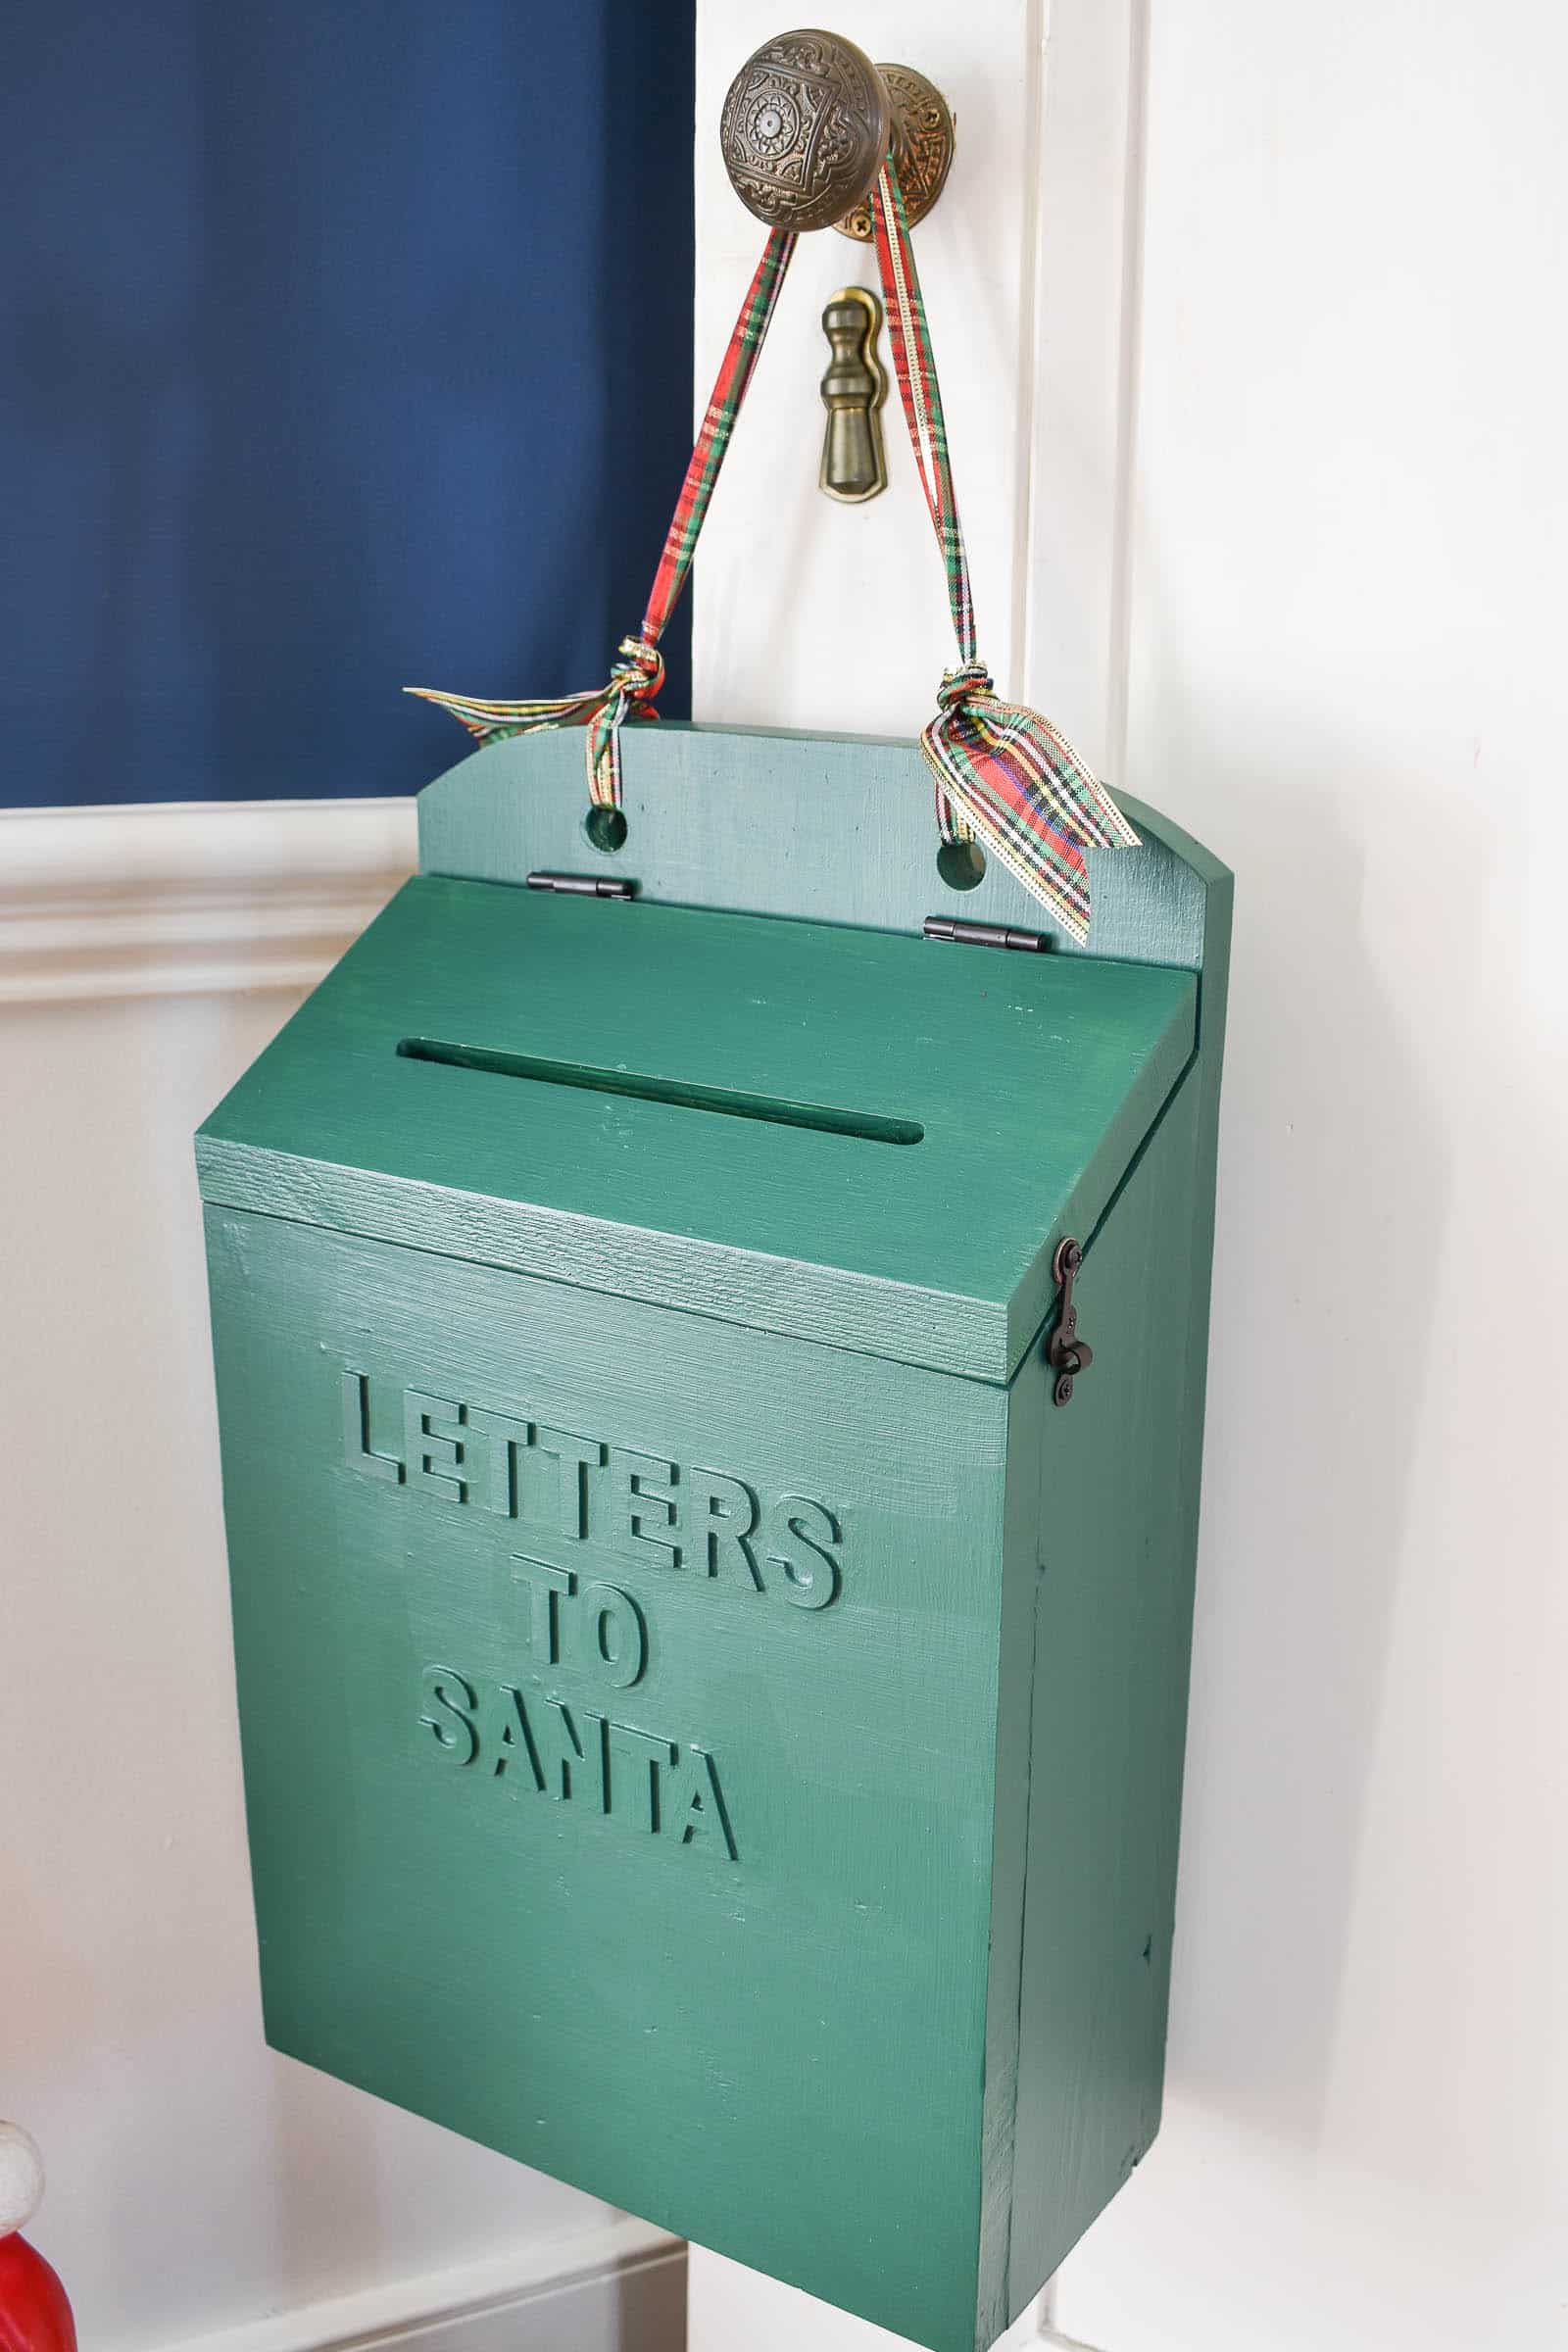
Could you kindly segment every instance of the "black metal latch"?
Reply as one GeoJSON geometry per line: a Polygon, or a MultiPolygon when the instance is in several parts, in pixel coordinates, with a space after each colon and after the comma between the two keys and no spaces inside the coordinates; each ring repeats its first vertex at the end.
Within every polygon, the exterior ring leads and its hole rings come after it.
{"type": "Polygon", "coordinates": [[[1056,1374],[1053,1400],[1057,1407],[1068,1405],[1073,1394],[1075,1377],[1093,1363],[1093,1348],[1078,1336],[1074,1282],[1083,1260],[1083,1250],[1078,1241],[1068,1236],[1059,1243],[1054,1261],[1054,1272],[1060,1286],[1059,1317],[1046,1344],[1046,1358],[1056,1374]]]}
{"type": "Polygon", "coordinates": [[[528,889],[563,895],[625,902],[634,899],[636,884],[622,879],[536,870],[525,876],[528,889]]]}

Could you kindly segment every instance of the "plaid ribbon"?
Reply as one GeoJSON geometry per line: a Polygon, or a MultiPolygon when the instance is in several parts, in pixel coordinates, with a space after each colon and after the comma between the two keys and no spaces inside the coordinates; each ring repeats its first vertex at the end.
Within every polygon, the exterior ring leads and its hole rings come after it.
{"type": "Polygon", "coordinates": [[[509,702],[480,701],[426,688],[405,689],[449,710],[482,743],[552,727],[581,723],[588,728],[586,762],[590,799],[595,806],[620,807],[622,793],[618,732],[624,719],[657,719],[656,700],[665,678],[659,643],[682,592],[710,498],[797,240],[794,232],[771,231],[727,347],[666,537],[639,635],[622,639],[608,685],[556,699],[509,702]]]}
{"type": "Polygon", "coordinates": [[[1038,712],[1000,700],[978,652],[971,590],[931,341],[902,194],[890,155],[873,190],[873,230],[900,392],[922,488],[945,566],[959,662],[943,675],[936,716],[921,733],[921,747],[934,775],[939,833],[946,843],[978,836],[1080,946],[1087,941],[1091,908],[1085,849],[1138,846],[1138,837],[1109,796],[1057,730],[1038,712]]]}
{"type": "MultiPolygon", "coordinates": [[[[978,653],[971,593],[932,347],[901,190],[890,153],[873,192],[873,224],[899,386],[921,484],[942,555],[959,659],[938,689],[938,712],[919,738],[934,777],[938,829],[944,843],[979,838],[1079,945],[1087,941],[1091,907],[1085,849],[1138,846],[1138,837],[1106,792],[1056,729],[1036,711],[1000,700],[978,653]]],[[[684,587],[704,518],[796,243],[794,233],[771,231],[730,339],[671,521],[639,636],[624,638],[607,685],[553,700],[483,702],[424,688],[406,689],[451,711],[482,742],[561,725],[585,724],[588,790],[595,806],[620,806],[619,728],[626,719],[652,719],[665,672],[659,642],[684,587]]]]}

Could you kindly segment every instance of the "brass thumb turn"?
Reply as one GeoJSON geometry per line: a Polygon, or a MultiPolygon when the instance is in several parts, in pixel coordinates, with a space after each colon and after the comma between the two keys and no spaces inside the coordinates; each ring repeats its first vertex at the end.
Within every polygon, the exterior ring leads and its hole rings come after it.
{"type": "Polygon", "coordinates": [[[840,289],[822,310],[822,324],[833,356],[820,383],[821,398],[828,415],[819,476],[821,490],[843,503],[861,503],[886,488],[887,474],[879,412],[887,391],[887,377],[875,354],[883,314],[877,294],[858,286],[840,289]]]}

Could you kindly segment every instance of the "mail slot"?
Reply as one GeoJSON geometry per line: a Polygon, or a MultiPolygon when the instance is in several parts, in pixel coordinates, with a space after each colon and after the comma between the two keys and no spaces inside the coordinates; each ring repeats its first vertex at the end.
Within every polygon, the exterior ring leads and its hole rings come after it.
{"type": "Polygon", "coordinates": [[[200,1137],[249,1830],[268,2037],[277,2048],[943,2352],[988,2344],[1032,2295],[1147,2149],[1158,2124],[1190,1639],[1229,877],[1152,810],[1135,811],[1142,846],[1100,862],[1090,953],[1039,932],[1040,906],[1000,869],[960,897],[936,874],[921,756],[910,746],[656,727],[626,744],[626,845],[602,854],[584,837],[581,745],[566,732],[494,744],[421,796],[421,867],[208,1120],[200,1137]],[[924,936],[930,917],[1029,934],[1030,954],[924,936]],[[629,897],[527,887],[538,871],[625,878],[629,897]]]}

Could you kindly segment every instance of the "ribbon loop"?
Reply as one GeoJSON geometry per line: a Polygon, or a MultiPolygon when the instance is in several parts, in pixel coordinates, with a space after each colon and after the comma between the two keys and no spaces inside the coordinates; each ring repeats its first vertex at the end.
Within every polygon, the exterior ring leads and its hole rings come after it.
{"type": "Polygon", "coordinates": [[[639,635],[622,638],[605,694],[587,715],[590,729],[587,760],[590,801],[596,807],[619,808],[622,795],[618,730],[626,718],[656,720],[659,714],[654,704],[664,683],[665,665],[658,645],[639,635]]]}
{"type": "Polygon", "coordinates": [[[903,198],[890,154],[873,191],[873,228],[898,381],[921,486],[943,560],[959,662],[945,673],[938,694],[938,713],[921,734],[922,749],[934,777],[938,830],[944,842],[977,836],[1078,944],[1086,943],[1091,912],[1086,849],[1137,845],[1137,836],[1103,788],[1054,728],[1036,711],[1001,701],[977,650],[972,598],[934,357],[903,198]]]}
{"type": "MultiPolygon", "coordinates": [[[[1001,701],[978,652],[971,592],[932,347],[900,185],[890,153],[872,194],[873,228],[898,381],[918,473],[946,571],[958,662],[942,677],[937,711],[919,739],[934,779],[937,826],[944,844],[979,839],[1080,945],[1087,939],[1090,908],[1086,849],[1138,845],[1136,835],[1107,793],[1055,729],[1037,712],[1001,701]]],[[[666,536],[641,630],[622,640],[607,684],[585,693],[547,701],[486,703],[425,689],[409,689],[450,710],[482,742],[542,728],[580,723],[587,728],[586,762],[590,798],[597,807],[621,805],[620,728],[627,719],[653,719],[665,672],[659,642],[686,582],[695,547],[796,241],[793,232],[771,231],[729,341],[666,536]]]]}

